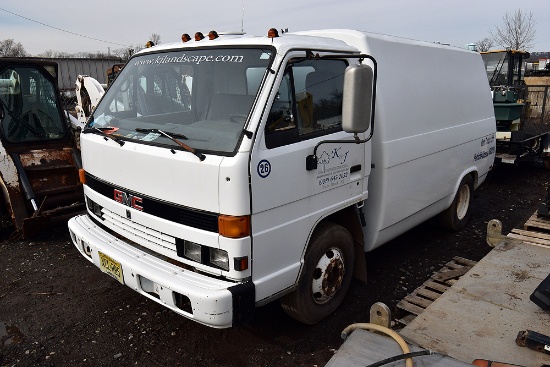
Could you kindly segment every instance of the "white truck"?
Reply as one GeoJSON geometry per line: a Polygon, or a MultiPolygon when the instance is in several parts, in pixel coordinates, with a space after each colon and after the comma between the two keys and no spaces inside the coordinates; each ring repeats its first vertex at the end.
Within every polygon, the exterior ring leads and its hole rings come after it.
{"type": "Polygon", "coordinates": [[[495,148],[495,118],[483,63],[478,53],[442,45],[349,30],[325,30],[280,34],[271,28],[267,36],[196,34],[194,40],[145,49],[132,57],[98,104],[81,135],[84,192],[88,213],[72,218],[68,225],[73,242],[84,257],[123,284],[179,314],[211,327],[228,328],[251,319],[255,308],[279,298],[288,315],[311,325],[330,315],[343,300],[353,274],[365,277],[365,252],[370,251],[429,218],[439,215],[442,225],[457,231],[468,219],[472,192],[484,181],[493,164],[495,148]]]}

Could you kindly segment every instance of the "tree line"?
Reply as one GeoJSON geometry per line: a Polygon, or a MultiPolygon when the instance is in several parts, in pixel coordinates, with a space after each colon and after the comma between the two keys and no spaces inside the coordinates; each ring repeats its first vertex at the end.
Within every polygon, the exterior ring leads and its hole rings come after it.
{"type": "MultiPolygon", "coordinates": [[[[107,53],[99,52],[82,52],[72,53],[50,50],[44,52],[36,55],[32,55],[26,52],[22,44],[12,39],[0,40],[0,57],[30,57],[57,58],[88,58],[92,59],[119,58],[125,60],[129,59],[134,53],[146,47],[146,43],[143,45],[135,45],[125,48],[116,49],[107,53]]],[[[156,44],[160,44],[160,35],[153,33],[150,37],[149,41],[156,45],[156,44]]]]}

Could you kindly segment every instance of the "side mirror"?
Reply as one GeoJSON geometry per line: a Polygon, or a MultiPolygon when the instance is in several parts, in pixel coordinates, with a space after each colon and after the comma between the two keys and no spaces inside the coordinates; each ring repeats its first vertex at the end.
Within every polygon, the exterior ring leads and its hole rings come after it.
{"type": "Polygon", "coordinates": [[[371,120],[373,91],[374,87],[374,75],[373,70],[369,65],[361,64],[359,65],[351,65],[346,68],[344,78],[343,99],[342,122],[342,127],[344,131],[355,134],[364,132],[368,130],[371,120]]]}

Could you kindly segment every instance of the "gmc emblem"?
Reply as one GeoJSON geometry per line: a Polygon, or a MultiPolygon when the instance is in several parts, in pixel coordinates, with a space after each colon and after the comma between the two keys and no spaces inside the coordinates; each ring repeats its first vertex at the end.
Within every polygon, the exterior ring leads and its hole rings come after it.
{"type": "Polygon", "coordinates": [[[142,202],[142,198],[128,194],[120,190],[114,189],[114,200],[125,205],[140,211],[143,211],[143,207],[141,206],[142,202]]]}

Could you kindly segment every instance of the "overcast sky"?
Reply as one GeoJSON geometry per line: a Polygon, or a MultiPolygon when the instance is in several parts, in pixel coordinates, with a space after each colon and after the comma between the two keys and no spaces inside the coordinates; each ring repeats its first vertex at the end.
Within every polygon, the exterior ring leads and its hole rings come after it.
{"type": "Polygon", "coordinates": [[[405,37],[425,41],[445,43],[461,47],[489,36],[489,31],[502,24],[502,19],[506,11],[513,13],[520,5],[525,13],[532,11],[536,20],[536,32],[535,46],[529,51],[550,51],[550,3],[546,0],[519,1],[515,0],[345,0],[282,0],[274,1],[252,0],[194,1],[178,0],[134,1],[92,0],[85,1],[65,0],[48,1],[28,0],[0,0],[0,40],[11,39],[22,44],[28,54],[37,55],[48,50],[71,53],[82,52],[105,52],[136,45],[144,45],[153,33],[160,34],[161,43],[179,42],[182,33],[193,34],[198,31],[205,33],[213,29],[219,31],[244,31],[249,34],[264,35],[270,27],[287,28],[291,31],[331,28],[346,28],[405,37]]]}

